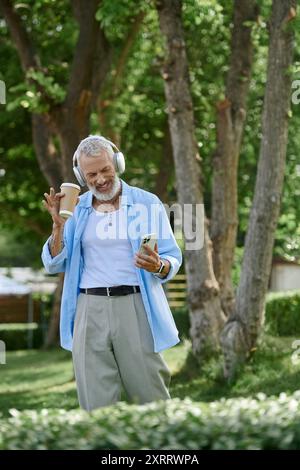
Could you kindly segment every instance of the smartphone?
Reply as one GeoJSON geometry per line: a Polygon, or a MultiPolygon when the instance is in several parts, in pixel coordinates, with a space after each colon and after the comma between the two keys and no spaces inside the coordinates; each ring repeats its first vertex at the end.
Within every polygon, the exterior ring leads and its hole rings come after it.
{"type": "Polygon", "coordinates": [[[147,254],[146,250],[144,249],[144,245],[147,244],[153,251],[154,249],[156,241],[157,243],[157,238],[156,233],[145,234],[141,239],[141,242],[139,250],[139,253],[146,254],[147,254]]]}

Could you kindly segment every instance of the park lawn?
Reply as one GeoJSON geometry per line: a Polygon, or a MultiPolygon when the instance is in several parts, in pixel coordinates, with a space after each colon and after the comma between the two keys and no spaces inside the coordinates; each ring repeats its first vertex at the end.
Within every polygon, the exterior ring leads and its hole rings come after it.
{"type": "MultiPolygon", "coordinates": [[[[282,392],[292,392],[300,388],[300,365],[292,364],[291,357],[293,352],[292,343],[296,338],[288,337],[282,338],[266,336],[261,347],[257,351],[244,367],[237,379],[231,384],[226,383],[222,376],[221,359],[216,357],[209,360],[200,368],[195,360],[189,355],[191,344],[189,340],[183,339],[177,346],[161,352],[172,372],[172,377],[170,391],[172,398],[177,397],[183,399],[187,396],[196,401],[210,402],[223,397],[227,398],[240,396],[247,397],[262,392],[269,396],[278,395],[282,392]]],[[[62,349],[56,349],[50,351],[36,350],[7,352],[6,365],[0,365],[1,374],[0,391],[0,411],[5,416],[9,415],[9,409],[14,408],[21,410],[28,409],[57,408],[72,409],[78,407],[76,388],[74,380],[71,353],[62,349]]],[[[124,391],[121,398],[126,401],[124,391]]]]}

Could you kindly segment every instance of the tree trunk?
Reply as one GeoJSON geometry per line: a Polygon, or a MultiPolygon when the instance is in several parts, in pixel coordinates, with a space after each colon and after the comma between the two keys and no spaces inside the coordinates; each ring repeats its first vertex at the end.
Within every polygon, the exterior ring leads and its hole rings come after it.
{"type": "Polygon", "coordinates": [[[252,23],[257,19],[258,9],[255,0],[234,0],[234,9],[233,29],[231,41],[231,56],[225,92],[225,99],[217,104],[217,147],[213,159],[212,204],[212,212],[210,233],[213,244],[213,261],[214,271],[220,287],[222,308],[227,317],[228,317],[234,305],[234,292],[231,275],[234,258],[238,221],[237,209],[238,205],[237,186],[237,174],[239,157],[246,113],[246,101],[250,82],[253,58],[253,50],[251,38],[252,23]]]}
{"type": "MultiPolygon", "coordinates": [[[[201,181],[201,169],[199,163],[200,158],[197,153],[193,107],[190,90],[188,67],[181,17],[181,0],[156,0],[156,6],[159,17],[161,31],[166,40],[167,57],[163,69],[162,75],[165,82],[165,91],[168,108],[168,115],[175,165],[178,199],[182,209],[187,210],[184,205],[191,204],[195,212],[196,206],[203,205],[203,197],[201,181]]],[[[214,275],[212,261],[212,246],[208,234],[207,221],[204,213],[204,221],[203,225],[204,241],[203,247],[195,249],[187,249],[187,234],[184,233],[186,245],[185,250],[185,264],[187,279],[187,298],[191,324],[190,333],[192,341],[192,351],[199,360],[208,352],[219,348],[219,334],[224,324],[225,319],[221,308],[218,283],[214,275]]],[[[201,232],[200,219],[193,214],[192,230],[201,232]]]]}
{"type": "Polygon", "coordinates": [[[292,0],[273,0],[270,24],[270,32],[267,79],[262,120],[262,136],[253,204],[251,210],[245,245],[241,276],[234,312],[223,330],[221,340],[225,358],[224,372],[226,377],[232,378],[239,364],[244,361],[255,347],[262,328],[264,307],[270,272],[275,231],[280,211],[280,202],[283,184],[285,166],[290,105],[291,78],[289,70],[292,63],[293,49],[293,32],[289,23],[296,15],[296,2],[292,0]]]}

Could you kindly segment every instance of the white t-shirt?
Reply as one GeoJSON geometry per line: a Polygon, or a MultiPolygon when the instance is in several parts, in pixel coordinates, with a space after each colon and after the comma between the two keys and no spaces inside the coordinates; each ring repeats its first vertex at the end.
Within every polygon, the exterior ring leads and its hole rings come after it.
{"type": "Polygon", "coordinates": [[[127,222],[122,206],[120,209],[106,213],[98,211],[92,207],[92,210],[89,215],[87,224],[84,230],[82,238],[83,270],[79,286],[80,288],[103,287],[109,287],[119,285],[139,285],[136,269],[134,262],[134,255],[130,241],[127,235],[127,222]],[[110,220],[112,225],[109,225],[110,220]]]}

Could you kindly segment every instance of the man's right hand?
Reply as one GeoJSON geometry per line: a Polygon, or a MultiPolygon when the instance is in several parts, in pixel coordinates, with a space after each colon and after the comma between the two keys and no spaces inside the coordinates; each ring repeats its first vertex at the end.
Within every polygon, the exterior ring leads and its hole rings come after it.
{"type": "Polygon", "coordinates": [[[44,193],[44,197],[47,199],[42,201],[43,205],[47,210],[51,216],[54,224],[58,227],[59,227],[63,226],[66,220],[66,219],[60,216],[59,213],[60,203],[60,199],[65,196],[65,194],[60,192],[56,193],[55,192],[53,188],[51,186],[50,190],[50,194],[46,193],[44,193]]]}

